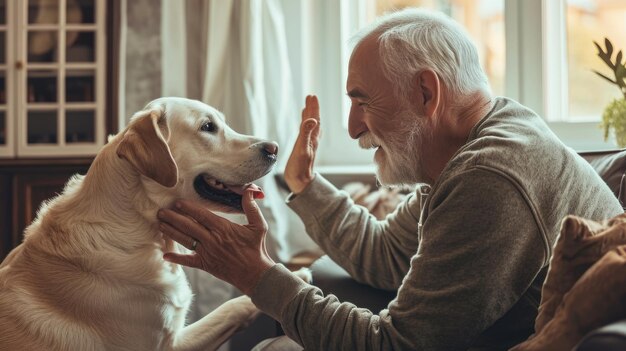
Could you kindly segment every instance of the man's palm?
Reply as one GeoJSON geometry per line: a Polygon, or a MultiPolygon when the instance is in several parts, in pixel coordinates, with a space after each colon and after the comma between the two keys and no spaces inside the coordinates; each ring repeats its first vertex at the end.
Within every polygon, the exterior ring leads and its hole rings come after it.
{"type": "Polygon", "coordinates": [[[286,166],[285,173],[285,181],[292,192],[299,193],[312,181],[313,175],[313,166],[318,145],[320,133],[320,123],[319,104],[316,96],[306,96],[305,107],[302,112],[301,124],[299,134],[286,166]]]}

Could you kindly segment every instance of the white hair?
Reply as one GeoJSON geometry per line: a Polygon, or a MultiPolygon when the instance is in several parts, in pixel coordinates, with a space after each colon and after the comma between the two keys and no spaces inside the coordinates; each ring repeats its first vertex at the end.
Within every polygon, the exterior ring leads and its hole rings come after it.
{"type": "Polygon", "coordinates": [[[427,69],[433,70],[443,82],[447,90],[452,94],[449,102],[460,102],[473,93],[480,91],[490,94],[491,90],[485,73],[480,64],[476,47],[463,27],[449,17],[439,12],[412,8],[391,13],[378,18],[374,23],[360,31],[355,37],[357,47],[363,40],[371,35],[378,35],[379,49],[383,74],[393,83],[396,95],[407,101],[413,80],[418,73],[427,69]]]}

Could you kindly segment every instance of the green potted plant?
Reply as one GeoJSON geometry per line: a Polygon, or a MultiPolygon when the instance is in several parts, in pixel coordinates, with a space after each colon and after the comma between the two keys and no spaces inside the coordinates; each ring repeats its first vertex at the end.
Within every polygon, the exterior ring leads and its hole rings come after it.
{"type": "Polygon", "coordinates": [[[615,79],[610,78],[601,73],[593,71],[598,75],[618,87],[623,96],[612,100],[606,107],[603,113],[602,118],[601,126],[604,130],[604,139],[607,140],[611,129],[614,131],[617,143],[621,148],[626,147],[626,63],[622,63],[622,51],[620,50],[617,54],[614,61],[611,60],[613,52],[613,46],[609,39],[605,38],[605,50],[598,43],[593,41],[598,51],[598,55],[607,65],[613,72],[615,79]]]}

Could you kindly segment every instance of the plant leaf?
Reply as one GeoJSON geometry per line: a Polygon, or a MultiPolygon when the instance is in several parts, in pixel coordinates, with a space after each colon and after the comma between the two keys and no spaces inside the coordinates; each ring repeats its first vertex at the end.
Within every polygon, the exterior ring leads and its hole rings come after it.
{"type": "Polygon", "coordinates": [[[606,76],[594,70],[593,72],[600,76],[601,77],[605,79],[611,83],[614,84],[618,84],[616,83],[618,82],[614,81],[606,76]]]}
{"type": "Polygon", "coordinates": [[[626,66],[620,64],[616,67],[615,72],[616,81],[618,82],[622,80],[626,77],[626,66]]]}
{"type": "Polygon", "coordinates": [[[605,45],[607,49],[607,54],[609,58],[612,56],[613,49],[613,45],[612,44],[608,38],[605,38],[605,45]]]}
{"type": "Polygon", "coordinates": [[[603,60],[601,61],[605,62],[608,67],[612,69],[610,70],[615,70],[615,67],[612,62],[611,62],[609,57],[604,54],[598,54],[598,56],[603,60]]]}
{"type": "Polygon", "coordinates": [[[594,40],[594,43],[596,46],[598,50],[598,54],[597,52],[598,57],[599,57],[613,70],[615,70],[615,66],[613,64],[610,59],[610,55],[608,55],[594,40]]]}
{"type": "Polygon", "coordinates": [[[598,52],[598,56],[599,55],[604,52],[601,46],[595,41],[593,41],[594,44],[598,52]]]}

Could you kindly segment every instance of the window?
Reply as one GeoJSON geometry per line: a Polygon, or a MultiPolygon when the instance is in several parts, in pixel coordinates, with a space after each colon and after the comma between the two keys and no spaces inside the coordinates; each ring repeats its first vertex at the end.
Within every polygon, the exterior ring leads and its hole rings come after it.
{"type": "Polygon", "coordinates": [[[568,89],[569,93],[568,106],[569,113],[568,117],[570,121],[598,121],[605,106],[613,99],[622,96],[617,87],[597,76],[592,70],[600,72],[613,79],[613,74],[597,55],[593,41],[598,42],[604,49],[604,37],[608,38],[615,46],[615,53],[619,50],[626,50],[626,2],[613,0],[567,0],[567,25],[568,89]]]}
{"type": "Polygon", "coordinates": [[[370,0],[370,5],[367,12],[367,23],[371,22],[375,18],[388,12],[402,9],[408,7],[422,7],[442,11],[463,25],[467,30],[478,49],[479,56],[484,69],[488,76],[494,95],[504,95],[505,51],[504,12],[504,0],[409,0],[370,0]]]}
{"type": "Polygon", "coordinates": [[[388,11],[410,6],[420,6],[440,10],[464,25],[477,46],[482,64],[489,78],[494,94],[510,97],[529,107],[545,118],[549,126],[565,144],[578,151],[616,148],[613,140],[605,141],[599,123],[604,106],[619,94],[619,90],[592,72],[596,70],[609,74],[604,64],[597,56],[593,40],[604,42],[604,37],[609,37],[616,48],[626,50],[626,1],[612,0],[343,0],[321,0],[314,5],[300,5],[299,13],[287,18],[305,18],[304,22],[293,23],[292,28],[300,28],[292,47],[306,48],[296,54],[301,59],[293,65],[294,79],[301,84],[296,90],[296,97],[314,93],[319,95],[322,110],[323,136],[318,153],[318,166],[355,165],[372,165],[372,152],[358,149],[357,142],[349,138],[347,128],[349,101],[345,95],[348,62],[351,52],[348,41],[357,31],[378,16],[388,11]],[[297,72],[302,69],[307,71],[304,75],[297,72]]]}

